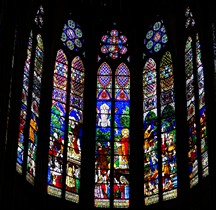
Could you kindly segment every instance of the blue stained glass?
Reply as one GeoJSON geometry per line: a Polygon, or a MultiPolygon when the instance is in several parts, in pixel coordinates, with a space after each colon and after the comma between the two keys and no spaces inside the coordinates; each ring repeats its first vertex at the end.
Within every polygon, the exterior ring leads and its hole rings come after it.
{"type": "Polygon", "coordinates": [[[69,113],[69,119],[72,119],[78,121],[82,120],[82,111],[81,111],[77,109],[73,108],[69,113]]]}
{"type": "Polygon", "coordinates": [[[120,89],[116,89],[117,94],[116,92],[116,98],[117,100],[121,100],[124,101],[129,100],[130,96],[128,92],[125,90],[120,89]]]}
{"type": "Polygon", "coordinates": [[[127,48],[123,46],[121,47],[120,48],[120,54],[126,54],[127,50],[127,48]]]}
{"type": "Polygon", "coordinates": [[[96,104],[97,110],[100,114],[101,110],[103,110],[103,114],[104,112],[108,113],[106,114],[111,113],[111,101],[103,101],[99,100],[101,101],[97,101],[97,106],[96,104]]]}
{"type": "Polygon", "coordinates": [[[101,41],[102,41],[104,45],[102,45],[101,50],[101,52],[105,54],[109,54],[109,58],[110,56],[113,60],[114,59],[118,58],[120,52],[121,55],[126,54],[127,50],[127,47],[123,45],[126,44],[127,40],[126,36],[122,35],[119,36],[119,32],[116,30],[112,30],[110,33],[111,36],[105,35],[102,36],[101,41]]]}
{"type": "Polygon", "coordinates": [[[116,30],[112,30],[110,33],[111,36],[118,36],[118,31],[116,30]]]}
{"type": "Polygon", "coordinates": [[[78,24],[77,24],[72,20],[68,20],[68,25],[64,25],[62,34],[61,39],[64,45],[68,47],[70,50],[74,50],[78,51],[82,46],[82,44],[84,41],[82,37],[82,32],[78,24]]]}
{"type": "Polygon", "coordinates": [[[156,72],[155,71],[152,71],[148,72],[144,75],[145,81],[146,84],[150,84],[155,83],[156,77],[156,72]]]}
{"type": "Polygon", "coordinates": [[[173,71],[170,65],[165,65],[167,66],[164,66],[160,72],[162,77],[163,78],[167,78],[173,75],[172,74],[173,71]]]}
{"type": "Polygon", "coordinates": [[[106,42],[108,40],[109,36],[107,35],[103,35],[101,39],[102,42],[106,42]]]}
{"type": "Polygon", "coordinates": [[[163,24],[163,22],[162,20],[157,22],[152,26],[151,25],[150,29],[146,34],[146,36],[144,40],[144,44],[149,51],[150,53],[159,52],[165,45],[168,41],[165,28],[163,24]]]}
{"type": "Polygon", "coordinates": [[[145,118],[144,122],[143,127],[145,131],[149,126],[150,124],[151,126],[151,130],[153,130],[153,134],[156,135],[157,133],[157,116],[153,111],[149,111],[145,117],[145,118]]]}
{"type": "Polygon", "coordinates": [[[55,101],[53,101],[53,103],[52,107],[51,112],[56,114],[57,115],[65,117],[66,113],[65,105],[59,102],[55,101]]]}
{"type": "Polygon", "coordinates": [[[127,42],[127,37],[123,35],[121,35],[120,38],[122,40],[122,44],[127,42]]]}
{"type": "Polygon", "coordinates": [[[59,62],[56,62],[56,68],[57,72],[55,72],[62,76],[66,76],[67,70],[67,66],[66,65],[59,62]]]}

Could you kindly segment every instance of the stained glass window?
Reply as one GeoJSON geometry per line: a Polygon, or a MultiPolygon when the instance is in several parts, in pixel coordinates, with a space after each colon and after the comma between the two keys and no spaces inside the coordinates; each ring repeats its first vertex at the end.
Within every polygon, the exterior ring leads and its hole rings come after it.
{"type": "Polygon", "coordinates": [[[144,201],[145,205],[150,205],[159,202],[159,197],[162,193],[162,200],[169,200],[177,197],[177,170],[176,147],[176,131],[175,108],[174,87],[173,66],[171,53],[164,49],[167,49],[168,38],[163,21],[162,20],[156,22],[147,33],[144,39],[145,48],[144,52],[145,54],[144,58],[145,60],[143,71],[143,131],[144,141],[143,145],[144,159],[144,201]],[[157,63],[153,56],[160,56],[156,53],[160,50],[164,53],[160,59],[160,63],[157,63]],[[162,187],[162,192],[159,191],[161,185],[162,187]],[[161,171],[162,175],[159,175],[159,171],[161,171]]]}
{"type": "MultiPolygon", "coordinates": [[[[43,52],[44,50],[42,36],[39,32],[42,27],[42,24],[40,28],[39,26],[36,31],[32,30],[29,37],[27,52],[27,56],[24,67],[23,81],[21,109],[20,112],[20,120],[18,140],[17,157],[16,169],[19,174],[25,174],[28,182],[34,185],[34,181],[36,173],[36,159],[38,139],[38,126],[40,102],[41,82],[43,70],[43,52]],[[27,153],[24,151],[27,144],[27,153]],[[26,166],[23,164],[26,163],[26,166]]],[[[40,18],[43,22],[43,8],[41,5],[37,13],[35,19],[40,18]]],[[[37,27],[39,25],[36,23],[37,27]]]]}
{"type": "Polygon", "coordinates": [[[168,39],[165,28],[163,21],[163,20],[155,22],[152,26],[151,26],[149,31],[147,32],[144,40],[144,44],[148,50],[151,54],[155,52],[159,52],[165,46],[168,41],[168,39]]]}
{"type": "Polygon", "coordinates": [[[188,32],[188,36],[185,47],[185,60],[186,82],[186,93],[187,107],[188,137],[189,149],[188,154],[189,168],[189,172],[190,186],[191,188],[199,182],[199,178],[198,174],[200,173],[198,170],[199,160],[201,161],[202,169],[202,177],[206,177],[209,173],[208,168],[208,148],[207,139],[206,116],[205,94],[204,85],[204,70],[201,59],[201,50],[198,33],[196,32],[192,32],[192,28],[194,30],[196,26],[195,21],[189,7],[188,6],[185,13],[186,19],[186,24],[185,26],[188,32]]]}
{"type": "Polygon", "coordinates": [[[94,203],[95,207],[102,207],[107,208],[111,207],[122,208],[129,207],[130,182],[129,177],[129,166],[130,162],[129,158],[130,150],[130,73],[128,65],[127,44],[127,39],[117,28],[110,31],[109,35],[103,35],[101,39],[101,53],[98,57],[103,58],[104,61],[100,63],[97,73],[96,112],[97,110],[96,123],[95,156],[95,176],[94,203]],[[113,60],[118,61],[117,67],[113,62],[113,60]],[[119,54],[127,56],[124,59],[119,54]]]}
{"type": "Polygon", "coordinates": [[[83,100],[85,71],[83,61],[84,58],[83,53],[83,37],[82,32],[78,24],[71,19],[69,19],[63,29],[61,40],[63,44],[63,47],[57,51],[53,79],[52,104],[51,108],[50,131],[50,136],[48,158],[48,174],[47,185],[48,183],[47,191],[49,195],[65,198],[66,200],[79,203],[80,182],[81,174],[81,153],[82,137],[83,115],[83,108],[84,104],[83,100]],[[67,51],[70,56],[65,55],[67,51]],[[66,176],[64,175],[64,171],[66,171],[66,176]]]}

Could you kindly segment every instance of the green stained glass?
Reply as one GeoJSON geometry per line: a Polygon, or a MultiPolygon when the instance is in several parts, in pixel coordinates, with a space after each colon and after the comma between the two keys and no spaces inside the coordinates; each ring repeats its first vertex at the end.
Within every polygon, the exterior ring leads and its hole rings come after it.
{"type": "Polygon", "coordinates": [[[82,31],[78,28],[76,28],[75,32],[78,37],[81,38],[82,36],[82,31]]]}
{"type": "Polygon", "coordinates": [[[73,29],[75,28],[75,22],[72,20],[68,20],[68,26],[73,29]]]}
{"type": "Polygon", "coordinates": [[[153,28],[156,32],[157,29],[158,31],[161,26],[161,22],[156,22],[153,27],[153,28]]]}
{"type": "Polygon", "coordinates": [[[162,42],[165,43],[168,41],[168,38],[166,34],[162,37],[162,42]]]}
{"type": "Polygon", "coordinates": [[[149,40],[151,41],[148,41],[147,46],[146,44],[147,49],[151,49],[153,45],[153,41],[149,40]]]}
{"type": "Polygon", "coordinates": [[[153,35],[153,31],[151,30],[147,32],[146,37],[148,39],[150,39],[153,35]]]}
{"type": "Polygon", "coordinates": [[[62,34],[61,39],[64,43],[66,41],[67,37],[65,33],[63,31],[62,34]]]}
{"type": "Polygon", "coordinates": [[[74,48],[74,45],[72,41],[70,40],[69,39],[66,43],[68,48],[71,50],[75,49],[74,48]]]}
{"type": "Polygon", "coordinates": [[[154,51],[157,52],[161,49],[161,45],[162,44],[158,43],[154,46],[154,51]]]}
{"type": "Polygon", "coordinates": [[[82,44],[80,40],[79,39],[75,39],[75,45],[80,48],[82,47],[82,44]]]}

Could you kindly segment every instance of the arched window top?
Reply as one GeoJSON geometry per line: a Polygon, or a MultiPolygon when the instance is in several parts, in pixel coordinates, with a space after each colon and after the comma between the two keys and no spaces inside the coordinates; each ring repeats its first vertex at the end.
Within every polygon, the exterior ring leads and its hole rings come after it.
{"type": "Polygon", "coordinates": [[[193,17],[193,15],[189,7],[187,7],[185,13],[186,20],[185,27],[189,29],[193,27],[195,25],[195,21],[193,17]]]}
{"type": "Polygon", "coordinates": [[[196,59],[198,64],[201,65],[202,65],[201,58],[201,47],[199,39],[199,36],[197,32],[196,34],[196,56],[197,54],[196,59]]]}
{"type": "Polygon", "coordinates": [[[61,40],[65,46],[67,46],[71,51],[75,51],[78,52],[82,47],[84,42],[83,35],[82,31],[78,23],[77,23],[71,19],[70,18],[64,26],[61,38],[61,40]]]}
{"type": "Polygon", "coordinates": [[[115,59],[119,57],[119,54],[122,55],[126,54],[127,50],[127,38],[126,36],[122,34],[122,32],[115,29],[114,29],[109,32],[101,37],[101,51],[103,54],[107,54],[113,59],[115,59]]]}
{"type": "Polygon", "coordinates": [[[143,74],[143,93],[144,99],[146,99],[154,95],[156,96],[156,91],[157,87],[156,83],[157,79],[156,74],[156,65],[155,61],[151,58],[149,58],[146,62],[144,67],[143,74]]]}
{"type": "Polygon", "coordinates": [[[72,90],[71,88],[72,93],[79,95],[77,96],[82,96],[84,91],[84,66],[82,61],[80,57],[78,56],[76,56],[72,61],[72,65],[71,78],[72,82],[71,84],[72,90]]]}
{"type": "Polygon", "coordinates": [[[116,75],[123,76],[129,76],[130,74],[130,72],[126,64],[125,63],[121,63],[118,67],[116,71],[116,75]]]}
{"type": "Polygon", "coordinates": [[[36,55],[35,64],[35,71],[36,69],[38,73],[41,73],[42,69],[43,57],[43,49],[44,51],[43,40],[41,34],[37,34],[36,40],[37,39],[36,53],[35,57],[36,55]]]}
{"type": "MultiPolygon", "coordinates": [[[[121,89],[128,88],[130,84],[130,72],[127,66],[123,63],[121,63],[117,68],[115,73],[116,79],[116,88],[121,89]]],[[[126,94],[126,92],[122,91],[121,91],[116,95],[116,99],[124,100],[128,100],[130,95],[131,94],[126,94]]]]}
{"type": "Polygon", "coordinates": [[[166,32],[165,26],[164,25],[163,20],[161,20],[154,23],[154,24],[150,26],[150,28],[146,34],[145,38],[144,39],[144,44],[149,53],[153,53],[158,52],[163,48],[165,47],[167,42],[168,42],[168,38],[166,32]]]}
{"type": "Polygon", "coordinates": [[[172,61],[171,54],[168,50],[163,56],[161,61],[160,66],[164,66],[170,64],[172,61]]]}
{"type": "Polygon", "coordinates": [[[38,33],[37,38],[38,47],[43,48],[43,42],[41,34],[39,34],[38,33]]]}
{"type": "Polygon", "coordinates": [[[187,44],[191,42],[192,42],[192,40],[191,36],[188,36],[186,43],[186,48],[187,46],[187,44]]]}
{"type": "Polygon", "coordinates": [[[143,71],[143,73],[145,73],[149,71],[155,71],[156,69],[156,62],[153,60],[155,59],[149,58],[145,64],[143,71]]]}
{"type": "Polygon", "coordinates": [[[43,21],[44,11],[42,4],[37,11],[35,18],[35,20],[34,20],[36,24],[39,28],[43,28],[42,27],[44,23],[43,21]]]}
{"type": "Polygon", "coordinates": [[[61,48],[59,51],[58,49],[57,56],[56,61],[57,59],[57,61],[62,63],[68,65],[68,62],[65,54],[61,48]]]}
{"type": "MultiPolygon", "coordinates": [[[[105,62],[103,62],[100,66],[98,70],[98,75],[111,75],[112,73],[112,71],[109,65],[105,62]]],[[[108,83],[104,81],[103,83],[104,85],[102,86],[107,86],[104,84],[108,83]]]]}
{"type": "Polygon", "coordinates": [[[84,72],[85,68],[84,70],[84,65],[82,59],[81,60],[80,56],[76,56],[72,61],[72,68],[77,69],[82,72],[84,72]]]}

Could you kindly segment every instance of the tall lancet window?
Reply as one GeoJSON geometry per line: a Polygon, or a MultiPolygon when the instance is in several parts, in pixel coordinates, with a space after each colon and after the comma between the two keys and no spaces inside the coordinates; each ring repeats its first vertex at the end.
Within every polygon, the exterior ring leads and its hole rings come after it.
{"type": "Polygon", "coordinates": [[[43,70],[43,53],[44,51],[42,35],[43,17],[44,12],[42,6],[40,6],[35,17],[34,25],[34,29],[31,30],[28,42],[27,52],[27,56],[24,67],[23,78],[22,100],[21,104],[20,117],[19,132],[18,139],[17,158],[16,169],[19,174],[26,176],[27,181],[34,185],[34,183],[36,172],[36,162],[38,139],[38,122],[40,114],[40,104],[41,82],[43,70]]]}
{"type": "Polygon", "coordinates": [[[174,82],[172,58],[170,51],[169,52],[168,38],[163,20],[158,20],[148,30],[144,39],[144,48],[145,46],[143,57],[144,61],[143,72],[143,126],[144,142],[143,146],[144,156],[144,200],[145,206],[159,202],[160,195],[162,195],[161,200],[169,200],[177,197],[177,172],[176,149],[176,130],[175,109],[174,86],[174,82]],[[162,192],[158,191],[162,188],[162,192]]]}
{"type": "Polygon", "coordinates": [[[83,99],[85,70],[84,65],[84,40],[82,31],[80,25],[72,19],[68,19],[63,28],[62,35],[61,34],[62,47],[57,52],[56,59],[54,67],[53,84],[50,129],[50,137],[48,157],[48,170],[47,191],[49,195],[64,198],[75,203],[79,203],[80,182],[81,174],[81,153],[82,137],[83,115],[83,109],[84,103],[83,99]]]}
{"type": "Polygon", "coordinates": [[[201,58],[201,48],[198,34],[196,28],[195,21],[189,7],[188,6],[185,13],[186,19],[186,23],[185,25],[187,34],[187,38],[185,48],[185,61],[186,83],[186,89],[187,111],[188,140],[189,144],[188,158],[189,164],[189,172],[190,186],[191,188],[196,185],[199,181],[199,173],[201,173],[202,177],[206,177],[209,173],[208,166],[208,149],[207,140],[206,117],[205,92],[204,87],[204,70],[201,58]],[[199,172],[198,169],[199,161],[201,161],[202,172],[199,172]]]}
{"type": "Polygon", "coordinates": [[[129,196],[130,192],[129,181],[129,177],[130,131],[130,75],[129,66],[130,58],[128,54],[128,49],[127,38],[115,24],[111,30],[101,36],[100,49],[100,53],[98,53],[97,87],[96,96],[96,109],[97,113],[96,120],[95,158],[95,174],[94,203],[95,207],[113,207],[120,208],[118,207],[129,208],[129,196]]]}

